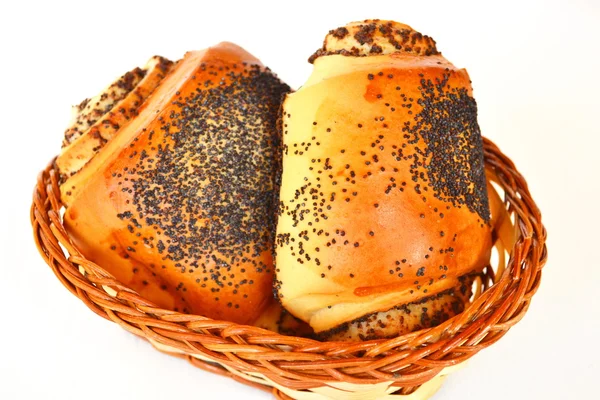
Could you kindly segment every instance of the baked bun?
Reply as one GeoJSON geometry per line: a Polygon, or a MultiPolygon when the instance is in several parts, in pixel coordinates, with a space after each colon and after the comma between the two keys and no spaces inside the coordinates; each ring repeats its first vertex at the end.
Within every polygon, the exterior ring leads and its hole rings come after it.
{"type": "Polygon", "coordinates": [[[89,160],[64,178],[60,190],[67,206],[64,218],[65,226],[78,249],[89,259],[105,268],[120,281],[163,308],[246,324],[255,322],[272,301],[273,262],[272,251],[275,228],[277,181],[280,159],[280,138],[276,128],[281,97],[290,89],[254,57],[236,45],[224,43],[206,50],[187,53],[183,59],[174,64],[147,97],[101,147],[84,154],[89,160]]]}
{"type": "Polygon", "coordinates": [[[405,25],[389,21],[370,20],[349,25],[329,32],[322,47],[310,59],[314,64],[314,71],[304,86],[284,100],[282,124],[284,148],[282,181],[276,243],[276,273],[275,290],[283,306],[295,316],[307,322],[324,339],[360,340],[395,336],[410,331],[435,325],[462,311],[470,295],[470,282],[489,262],[492,242],[482,143],[469,76],[465,70],[456,68],[438,52],[434,41],[405,25]]]}

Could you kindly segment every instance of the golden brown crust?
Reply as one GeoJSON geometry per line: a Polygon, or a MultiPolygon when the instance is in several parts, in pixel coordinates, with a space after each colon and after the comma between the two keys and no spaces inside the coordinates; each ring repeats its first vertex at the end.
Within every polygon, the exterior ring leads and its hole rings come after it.
{"type": "Polygon", "coordinates": [[[467,71],[456,68],[441,56],[394,52],[389,54],[364,57],[324,56],[316,60],[313,74],[305,86],[285,99],[283,121],[284,153],[280,213],[277,236],[276,290],[284,307],[320,332],[371,313],[388,310],[395,306],[410,303],[457,286],[459,277],[482,269],[488,264],[491,248],[490,218],[483,161],[482,141],[477,120],[477,110],[467,71]]]}
{"type": "Polygon", "coordinates": [[[280,97],[290,89],[243,49],[231,44],[222,44],[204,51],[188,53],[173,69],[132,120],[115,135],[75,177],[79,186],[65,214],[65,226],[81,251],[91,260],[104,267],[122,282],[162,307],[240,323],[253,323],[272,300],[272,250],[275,207],[272,195],[276,184],[274,175],[279,137],[275,127],[280,97]]]}
{"type": "Polygon", "coordinates": [[[361,56],[382,55],[396,53],[412,54],[422,56],[438,55],[435,41],[431,37],[421,34],[407,25],[392,21],[374,19],[350,23],[345,26],[330,31],[324,40],[323,47],[315,52],[308,60],[312,63],[321,56],[338,54],[357,57],[361,56]]]}

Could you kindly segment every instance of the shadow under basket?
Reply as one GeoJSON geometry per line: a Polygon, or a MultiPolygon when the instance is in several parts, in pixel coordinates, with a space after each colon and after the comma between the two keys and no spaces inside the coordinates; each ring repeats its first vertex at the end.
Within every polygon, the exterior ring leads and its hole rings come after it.
{"type": "Polygon", "coordinates": [[[31,221],[37,246],[44,259],[64,286],[98,315],[114,322],[130,332],[146,339],[158,350],[187,359],[195,366],[271,392],[276,398],[313,400],[328,399],[427,399],[435,393],[447,375],[479,351],[495,343],[524,316],[541,281],[541,270],[547,258],[546,233],[541,221],[541,214],[529,193],[527,184],[514,165],[491,141],[484,139],[484,151],[495,243],[492,262],[475,281],[472,301],[462,313],[437,326],[390,339],[359,342],[321,342],[306,338],[285,336],[258,328],[159,308],[119,282],[101,267],[86,259],[73,244],[62,223],[58,175],[53,162],[39,175],[31,209],[31,221]]]}

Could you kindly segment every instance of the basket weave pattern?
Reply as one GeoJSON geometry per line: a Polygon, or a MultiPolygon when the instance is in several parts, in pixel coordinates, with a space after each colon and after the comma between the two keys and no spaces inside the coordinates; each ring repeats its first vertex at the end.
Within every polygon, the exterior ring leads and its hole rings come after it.
{"type": "Polygon", "coordinates": [[[186,358],[196,366],[272,392],[278,398],[322,399],[331,394],[327,390],[342,390],[347,394],[365,387],[380,394],[367,396],[392,395],[403,398],[447,369],[465,361],[481,350],[496,342],[523,317],[540,283],[542,268],[547,258],[546,235],[538,208],[530,196],[526,182],[509,159],[489,140],[484,139],[485,160],[488,177],[498,185],[504,193],[503,203],[514,228],[512,249],[506,249],[510,257],[501,260],[495,267],[487,267],[479,283],[480,295],[459,315],[437,326],[391,339],[356,343],[336,342],[321,342],[304,338],[285,336],[254,327],[161,309],[126,287],[99,266],[88,260],[75,248],[62,224],[58,175],[52,162],[39,175],[34,193],[30,216],[36,243],[40,253],[62,284],[98,315],[114,322],[130,332],[149,340],[157,349],[186,358]]]}

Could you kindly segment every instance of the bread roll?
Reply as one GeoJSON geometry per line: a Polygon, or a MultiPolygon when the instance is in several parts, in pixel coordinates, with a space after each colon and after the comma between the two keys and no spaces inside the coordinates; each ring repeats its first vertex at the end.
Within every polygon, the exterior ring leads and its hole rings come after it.
{"type": "Polygon", "coordinates": [[[253,324],[272,303],[273,260],[272,251],[275,228],[277,181],[280,159],[280,138],[276,128],[281,97],[290,89],[254,57],[233,44],[223,43],[203,51],[190,52],[173,67],[140,107],[88,161],[61,185],[61,194],[69,200],[64,218],[65,226],[77,246],[85,256],[110,272],[120,281],[163,308],[246,324],[253,324]]]}
{"type": "Polygon", "coordinates": [[[308,323],[324,339],[356,340],[389,337],[437,324],[461,311],[470,296],[470,275],[478,273],[489,263],[492,241],[481,135],[477,120],[477,109],[467,71],[455,67],[438,52],[434,40],[415,31],[406,25],[390,21],[368,20],[332,30],[327,36],[323,46],[309,60],[314,63],[313,73],[302,88],[284,100],[282,125],[284,148],[282,181],[276,243],[276,273],[275,290],[280,301],[289,312],[308,323]],[[408,311],[415,320],[407,321],[408,311]]]}

